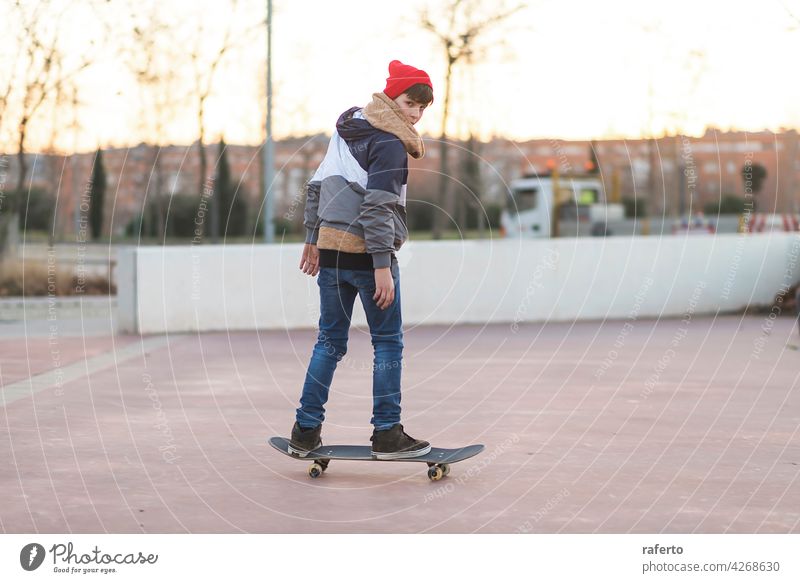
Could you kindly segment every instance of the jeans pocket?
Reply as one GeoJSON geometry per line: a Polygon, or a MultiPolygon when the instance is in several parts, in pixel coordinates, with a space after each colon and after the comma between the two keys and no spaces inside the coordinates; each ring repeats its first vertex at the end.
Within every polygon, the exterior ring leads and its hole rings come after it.
{"type": "Polygon", "coordinates": [[[374,271],[359,271],[358,282],[358,287],[374,295],[376,288],[374,271]]]}
{"type": "Polygon", "coordinates": [[[317,276],[317,282],[319,287],[331,287],[334,283],[334,274],[335,268],[329,267],[320,267],[317,276]]]}

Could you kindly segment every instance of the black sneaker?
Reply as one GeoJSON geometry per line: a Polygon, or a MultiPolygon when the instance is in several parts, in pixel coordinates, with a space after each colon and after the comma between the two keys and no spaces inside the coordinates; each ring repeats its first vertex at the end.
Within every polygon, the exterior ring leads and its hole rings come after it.
{"type": "Polygon", "coordinates": [[[290,443],[288,449],[290,454],[295,454],[301,457],[306,457],[309,452],[321,446],[322,442],[320,437],[321,431],[321,424],[314,428],[306,429],[302,429],[296,421],[292,429],[290,443]]]}
{"type": "Polygon", "coordinates": [[[388,430],[374,431],[371,439],[372,443],[371,454],[378,459],[391,459],[410,458],[423,456],[430,452],[431,448],[430,442],[414,439],[404,432],[402,424],[398,423],[388,430]]]}

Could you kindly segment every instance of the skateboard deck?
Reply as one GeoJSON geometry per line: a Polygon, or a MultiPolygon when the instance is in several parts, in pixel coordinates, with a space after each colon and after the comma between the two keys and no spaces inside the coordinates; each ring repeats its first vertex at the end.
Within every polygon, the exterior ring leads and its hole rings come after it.
{"type": "Polygon", "coordinates": [[[318,478],[327,468],[330,460],[346,460],[392,462],[425,462],[428,466],[428,477],[435,481],[440,479],[449,473],[449,465],[472,457],[482,452],[485,446],[478,444],[455,449],[431,448],[430,452],[422,456],[410,458],[404,458],[384,460],[373,457],[371,453],[371,447],[366,445],[324,445],[310,452],[304,457],[289,452],[289,439],[281,437],[273,437],[268,440],[270,445],[283,454],[295,459],[313,462],[308,470],[309,477],[318,478]]]}

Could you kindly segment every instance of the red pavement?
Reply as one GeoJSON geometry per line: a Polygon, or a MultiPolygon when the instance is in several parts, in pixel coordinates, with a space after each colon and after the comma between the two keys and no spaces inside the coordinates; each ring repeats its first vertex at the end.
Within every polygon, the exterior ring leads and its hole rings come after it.
{"type": "MultiPolygon", "coordinates": [[[[795,321],[780,317],[766,336],[764,316],[695,318],[687,327],[678,320],[620,322],[525,324],[515,332],[508,325],[411,327],[405,331],[404,423],[409,433],[445,447],[484,442],[484,454],[453,466],[450,476],[437,483],[427,480],[424,465],[408,463],[332,462],[324,477],[313,481],[306,476],[307,465],[271,450],[265,439],[289,431],[316,331],[171,335],[170,343],[65,384],[62,392],[48,387],[8,404],[0,417],[0,526],[3,532],[546,532],[800,533],[800,353],[795,321]]],[[[371,345],[367,331],[353,329],[348,353],[336,374],[323,439],[328,443],[369,443],[371,345]]],[[[46,339],[20,339],[2,342],[3,386],[20,379],[30,359],[33,372],[46,370],[50,355],[46,339]]],[[[84,350],[90,356],[141,341],[138,337],[94,337],[84,350]]],[[[63,354],[83,358],[83,339],[77,336],[63,354]]]]}
{"type": "MultiPolygon", "coordinates": [[[[0,365],[0,384],[7,385],[53,369],[75,363],[107,352],[113,348],[110,339],[102,337],[79,337],[65,338],[56,336],[52,337],[29,337],[26,341],[18,338],[0,340],[0,352],[3,356],[0,365]]],[[[116,337],[116,347],[118,348],[138,340],[138,337],[116,337]]]]}

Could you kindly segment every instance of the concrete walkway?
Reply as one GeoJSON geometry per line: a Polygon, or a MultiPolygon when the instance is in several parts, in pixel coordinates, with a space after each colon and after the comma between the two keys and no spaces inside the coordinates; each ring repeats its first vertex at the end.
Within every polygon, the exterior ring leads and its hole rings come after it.
{"type": "MultiPolygon", "coordinates": [[[[268,436],[288,433],[315,335],[315,330],[143,337],[109,335],[108,321],[60,323],[56,330],[22,335],[15,324],[0,325],[0,492],[1,532],[539,532],[551,533],[698,532],[800,532],[800,344],[794,319],[728,316],[714,319],[527,324],[514,331],[508,325],[411,327],[405,331],[404,423],[408,432],[444,448],[482,442],[487,448],[480,456],[453,466],[450,476],[437,483],[427,480],[424,464],[333,462],[322,479],[307,478],[306,463],[283,457],[266,444],[268,436]]],[[[349,351],[336,373],[323,438],[327,443],[369,443],[371,344],[366,330],[353,329],[349,351]]]]}
{"type": "Polygon", "coordinates": [[[98,318],[107,318],[115,312],[117,307],[117,296],[83,296],[45,297],[22,297],[0,298],[0,323],[19,321],[26,321],[32,323],[38,320],[52,320],[98,318]]]}

